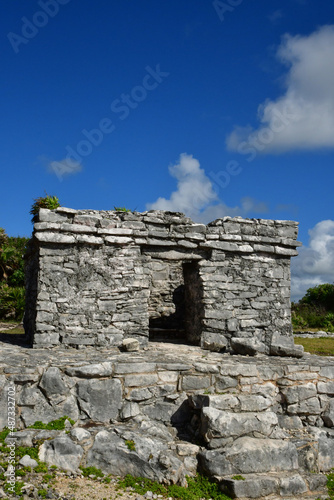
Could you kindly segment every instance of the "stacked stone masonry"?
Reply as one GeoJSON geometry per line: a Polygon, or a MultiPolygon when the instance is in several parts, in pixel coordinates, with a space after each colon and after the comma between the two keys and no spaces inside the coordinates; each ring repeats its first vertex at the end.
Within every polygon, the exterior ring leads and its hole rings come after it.
{"type": "Polygon", "coordinates": [[[76,350],[60,346],[53,349],[34,349],[4,344],[0,354],[0,423],[3,428],[7,422],[7,388],[15,386],[17,432],[14,437],[18,446],[29,446],[38,442],[40,459],[69,471],[77,471],[79,466],[95,466],[107,474],[144,476],[162,482],[185,484],[186,475],[193,476],[199,471],[217,481],[223,491],[234,498],[299,499],[327,498],[326,475],[334,466],[334,359],[305,355],[302,359],[271,357],[265,355],[243,356],[204,351],[200,347],[178,344],[151,342],[148,348],[136,353],[122,353],[117,348],[105,347],[76,350]],[[49,431],[26,428],[38,420],[49,422],[66,415],[75,421],[73,427],[69,422],[65,431],[49,431]]]}
{"type": "Polygon", "coordinates": [[[302,355],[302,349],[293,344],[290,311],[290,257],[297,255],[297,222],[233,218],[219,219],[207,225],[193,223],[190,219],[179,213],[156,211],[140,213],[126,213],[111,211],[75,210],[62,207],[52,211],[41,209],[36,223],[27,261],[27,303],[25,317],[25,328],[34,347],[71,346],[121,346],[124,339],[137,339],[142,347],[146,347],[149,339],[157,339],[161,336],[170,341],[178,339],[213,350],[223,350],[243,354],[302,355]]]}

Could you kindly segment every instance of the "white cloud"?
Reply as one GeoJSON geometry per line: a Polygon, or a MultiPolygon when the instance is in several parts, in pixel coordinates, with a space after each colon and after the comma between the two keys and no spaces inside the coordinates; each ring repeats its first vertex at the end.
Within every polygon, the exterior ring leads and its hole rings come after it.
{"type": "Polygon", "coordinates": [[[292,260],[292,300],[299,300],[305,293],[307,289],[322,283],[332,283],[334,280],[334,220],[325,220],[320,222],[313,228],[309,232],[310,238],[308,247],[302,247],[299,251],[299,256],[292,260]]]}
{"type": "Polygon", "coordinates": [[[260,123],[256,130],[249,126],[244,127],[236,126],[226,141],[228,149],[244,154],[251,154],[252,159],[257,152],[268,153],[279,153],[292,150],[311,150],[334,147],[334,25],[328,25],[320,28],[308,36],[292,36],[288,34],[284,35],[277,52],[278,59],[289,68],[284,80],[286,90],[284,94],[275,100],[268,99],[258,107],[258,119],[260,123]]]}
{"type": "Polygon", "coordinates": [[[82,164],[76,161],[66,158],[59,161],[52,161],[48,163],[48,171],[56,175],[61,182],[64,176],[76,174],[82,171],[82,164]]]}
{"type": "Polygon", "coordinates": [[[215,219],[227,216],[247,215],[248,212],[262,213],[268,210],[265,203],[257,201],[250,197],[245,197],[241,199],[241,206],[230,207],[220,200],[215,190],[214,184],[201,167],[199,161],[191,155],[184,153],[180,155],[179,163],[169,166],[169,172],[171,176],[177,179],[177,190],[172,192],[169,199],[159,197],[155,202],[146,204],[146,208],[150,210],[154,209],[158,210],[177,211],[184,213],[195,221],[200,222],[207,223],[215,219]]]}

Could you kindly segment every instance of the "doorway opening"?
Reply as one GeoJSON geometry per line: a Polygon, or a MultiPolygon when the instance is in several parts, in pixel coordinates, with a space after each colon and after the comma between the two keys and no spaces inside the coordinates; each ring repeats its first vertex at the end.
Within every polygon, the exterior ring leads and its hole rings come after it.
{"type": "Polygon", "coordinates": [[[197,261],[175,262],[167,262],[165,271],[166,279],[162,282],[158,282],[153,279],[150,293],[149,316],[149,339],[153,341],[174,343],[191,344],[199,345],[200,343],[202,328],[201,321],[203,316],[202,291],[199,274],[199,266],[197,261]]]}

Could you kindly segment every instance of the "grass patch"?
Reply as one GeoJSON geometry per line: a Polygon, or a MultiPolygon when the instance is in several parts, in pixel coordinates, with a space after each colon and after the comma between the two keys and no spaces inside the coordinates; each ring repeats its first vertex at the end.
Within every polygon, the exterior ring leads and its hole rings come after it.
{"type": "Polygon", "coordinates": [[[161,495],[164,497],[172,497],[176,499],[187,500],[198,500],[202,499],[223,500],[230,500],[230,498],[219,491],[218,485],[209,481],[209,479],[198,474],[193,478],[187,477],[188,486],[187,488],[176,485],[165,486],[158,483],[142,477],[135,477],[128,475],[123,479],[119,480],[118,484],[119,488],[126,488],[131,487],[137,493],[143,495],[148,491],[150,491],[154,494],[161,495]]]}
{"type": "Polygon", "coordinates": [[[324,337],[318,338],[310,338],[294,337],[294,341],[296,345],[302,345],[305,351],[315,355],[328,356],[334,356],[334,338],[328,338],[324,337]]]}
{"type": "Polygon", "coordinates": [[[80,467],[80,468],[84,477],[88,477],[91,475],[93,475],[97,477],[104,477],[104,476],[103,472],[99,469],[93,466],[92,466],[84,468],[82,467],[80,467]]]}
{"type": "Polygon", "coordinates": [[[135,446],[135,442],[132,440],[125,440],[125,444],[130,451],[134,451],[136,450],[135,446]]]}
{"type": "MultiPolygon", "coordinates": [[[[24,482],[22,481],[15,481],[14,492],[15,495],[19,496],[22,494],[21,490],[24,485],[24,482]]],[[[7,493],[12,495],[13,491],[12,489],[12,485],[9,483],[7,481],[4,485],[4,491],[7,493]]]]}
{"type": "Polygon", "coordinates": [[[65,428],[65,421],[67,420],[72,424],[70,425],[74,425],[74,420],[73,420],[67,416],[65,416],[50,422],[46,424],[40,421],[37,421],[32,425],[27,428],[49,430],[64,430],[65,428]]]}
{"type": "Polygon", "coordinates": [[[327,486],[330,500],[334,500],[334,472],[332,472],[327,475],[327,486]]]}
{"type": "Polygon", "coordinates": [[[5,330],[0,330],[0,334],[18,334],[22,335],[25,334],[25,331],[23,327],[16,327],[11,329],[5,330]]]}

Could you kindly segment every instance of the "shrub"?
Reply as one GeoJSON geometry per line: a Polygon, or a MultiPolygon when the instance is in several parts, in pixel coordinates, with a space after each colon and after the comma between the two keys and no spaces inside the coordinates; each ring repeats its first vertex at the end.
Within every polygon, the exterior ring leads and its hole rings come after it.
{"type": "Polygon", "coordinates": [[[0,289],[0,317],[16,319],[17,320],[21,320],[23,316],[25,307],[25,291],[24,287],[11,287],[6,284],[3,284],[0,289]]]}
{"type": "Polygon", "coordinates": [[[30,214],[33,215],[32,220],[34,223],[37,219],[38,213],[40,209],[40,208],[44,208],[52,210],[57,208],[61,205],[60,204],[58,197],[54,196],[52,196],[46,193],[46,196],[35,199],[30,211],[30,214]]]}

